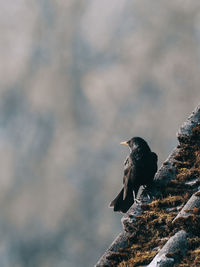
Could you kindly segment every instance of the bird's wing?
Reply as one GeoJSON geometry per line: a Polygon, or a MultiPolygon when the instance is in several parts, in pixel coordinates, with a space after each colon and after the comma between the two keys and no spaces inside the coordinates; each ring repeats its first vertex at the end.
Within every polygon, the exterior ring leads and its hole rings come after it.
{"type": "Polygon", "coordinates": [[[129,155],[124,162],[124,171],[123,184],[125,184],[125,181],[126,177],[128,174],[130,170],[132,163],[132,161],[129,155]]]}
{"type": "Polygon", "coordinates": [[[126,170],[125,168],[124,173],[123,181],[124,185],[123,200],[127,197],[128,191],[131,189],[132,192],[132,184],[134,176],[134,174],[135,170],[134,165],[129,166],[126,170]]]}

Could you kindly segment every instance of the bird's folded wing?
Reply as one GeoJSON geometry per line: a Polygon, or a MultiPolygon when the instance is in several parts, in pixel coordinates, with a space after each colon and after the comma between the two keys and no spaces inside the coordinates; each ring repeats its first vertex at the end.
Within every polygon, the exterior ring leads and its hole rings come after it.
{"type": "Polygon", "coordinates": [[[127,199],[126,198],[129,190],[130,190],[131,184],[131,177],[133,170],[133,166],[130,166],[128,170],[126,169],[124,173],[123,182],[124,180],[124,185],[123,200],[127,199]]]}

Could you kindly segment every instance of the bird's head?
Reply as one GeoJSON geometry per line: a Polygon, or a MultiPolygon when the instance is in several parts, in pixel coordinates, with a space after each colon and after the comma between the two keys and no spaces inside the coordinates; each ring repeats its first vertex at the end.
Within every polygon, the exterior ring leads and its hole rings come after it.
{"type": "Polygon", "coordinates": [[[124,142],[122,142],[120,144],[128,146],[130,149],[132,151],[138,148],[146,150],[150,150],[150,149],[146,141],[140,137],[134,137],[129,140],[124,142]]]}

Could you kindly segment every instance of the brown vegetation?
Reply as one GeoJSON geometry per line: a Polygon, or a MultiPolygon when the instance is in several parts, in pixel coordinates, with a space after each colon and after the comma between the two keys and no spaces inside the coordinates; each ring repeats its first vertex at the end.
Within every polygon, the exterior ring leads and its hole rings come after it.
{"type": "MultiPolygon", "coordinates": [[[[160,197],[149,204],[142,206],[143,210],[142,215],[137,217],[137,223],[134,231],[130,238],[130,248],[123,250],[109,258],[113,260],[113,266],[125,267],[132,266],[140,266],[149,264],[157,253],[158,249],[162,247],[171,236],[181,229],[185,230],[190,234],[190,238],[188,238],[189,248],[185,257],[177,266],[185,267],[188,266],[196,266],[200,264],[200,226],[199,208],[194,208],[191,213],[187,218],[180,217],[174,221],[173,220],[184,205],[195,191],[200,182],[200,127],[199,125],[193,129],[192,136],[189,138],[185,138],[180,140],[179,150],[175,157],[176,178],[170,181],[163,191],[160,197]],[[188,182],[196,178],[197,180],[195,183],[190,185],[188,182]]],[[[199,196],[198,192],[195,196],[199,196]]]]}

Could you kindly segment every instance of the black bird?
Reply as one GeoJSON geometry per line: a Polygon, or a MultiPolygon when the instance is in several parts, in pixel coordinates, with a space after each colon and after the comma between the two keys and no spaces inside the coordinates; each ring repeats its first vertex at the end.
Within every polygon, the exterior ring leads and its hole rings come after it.
{"type": "Polygon", "coordinates": [[[123,145],[129,146],[130,150],[130,155],[126,159],[124,163],[124,168],[123,187],[121,191],[114,200],[110,203],[110,207],[114,207],[114,211],[120,211],[124,213],[128,211],[128,210],[133,204],[138,192],[140,186],[143,185],[147,187],[151,185],[153,181],[155,174],[157,170],[157,160],[158,158],[155,152],[151,152],[150,148],[145,140],[139,137],[134,137],[128,141],[119,143],[123,145]]]}

